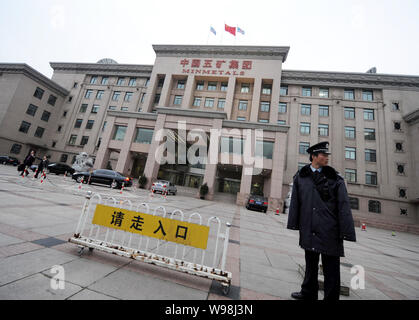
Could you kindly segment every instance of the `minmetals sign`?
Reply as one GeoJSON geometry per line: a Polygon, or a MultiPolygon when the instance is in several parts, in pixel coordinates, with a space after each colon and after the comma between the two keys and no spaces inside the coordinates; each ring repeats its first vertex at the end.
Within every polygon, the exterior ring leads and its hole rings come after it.
{"type": "Polygon", "coordinates": [[[189,59],[185,58],[180,60],[180,64],[183,68],[182,69],[182,73],[187,74],[209,75],[226,76],[244,76],[246,70],[252,70],[253,65],[253,61],[225,60],[203,59],[189,59]]]}

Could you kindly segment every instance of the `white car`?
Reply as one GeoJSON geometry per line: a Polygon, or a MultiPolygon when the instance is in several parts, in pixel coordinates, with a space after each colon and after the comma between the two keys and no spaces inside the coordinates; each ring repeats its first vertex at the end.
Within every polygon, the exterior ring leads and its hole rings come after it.
{"type": "Polygon", "coordinates": [[[151,187],[151,191],[154,193],[158,192],[162,194],[166,193],[167,194],[171,194],[176,195],[177,191],[177,189],[175,185],[169,181],[163,180],[159,180],[155,182],[154,182],[151,187]]]}

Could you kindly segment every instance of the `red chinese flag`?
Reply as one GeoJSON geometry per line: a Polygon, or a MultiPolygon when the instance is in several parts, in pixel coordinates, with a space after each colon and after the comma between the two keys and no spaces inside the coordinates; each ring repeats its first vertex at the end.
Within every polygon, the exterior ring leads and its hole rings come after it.
{"type": "Polygon", "coordinates": [[[235,36],[236,34],[236,29],[235,27],[231,27],[225,24],[225,31],[226,31],[230,33],[235,36]]]}

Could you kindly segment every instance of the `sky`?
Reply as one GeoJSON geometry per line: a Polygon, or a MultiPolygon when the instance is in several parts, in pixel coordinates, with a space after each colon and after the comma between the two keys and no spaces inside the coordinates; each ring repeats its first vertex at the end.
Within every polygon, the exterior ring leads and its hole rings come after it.
{"type": "Polygon", "coordinates": [[[289,46],[290,50],[286,61],[282,67],[286,70],[298,70],[364,72],[375,66],[378,73],[419,75],[419,0],[266,0],[219,0],[203,1],[181,0],[156,1],[124,0],[0,0],[0,63],[25,63],[50,78],[53,72],[49,62],[77,62],[94,63],[103,58],[111,58],[122,64],[154,64],[155,56],[152,44],[222,45],[289,46]],[[241,28],[245,33],[234,36],[224,31],[224,24],[241,28]],[[217,36],[209,32],[211,26],[216,30],[217,36]]]}

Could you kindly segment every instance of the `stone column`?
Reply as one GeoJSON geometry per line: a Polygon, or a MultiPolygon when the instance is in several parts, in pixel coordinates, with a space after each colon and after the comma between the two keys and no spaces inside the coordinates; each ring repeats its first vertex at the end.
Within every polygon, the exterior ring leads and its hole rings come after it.
{"type": "Polygon", "coordinates": [[[189,109],[192,104],[193,95],[194,89],[194,76],[192,75],[188,75],[183,98],[182,103],[182,108],[185,109],[189,109]]]}
{"type": "Polygon", "coordinates": [[[131,173],[127,171],[131,171],[129,166],[132,162],[132,159],[130,157],[130,150],[131,144],[134,138],[136,126],[136,119],[134,118],[130,118],[132,119],[129,119],[128,125],[123,143],[123,145],[119,155],[115,171],[128,175],[131,173]]]}
{"type": "Polygon", "coordinates": [[[271,210],[276,210],[278,207],[281,213],[282,212],[283,206],[282,190],[284,169],[285,165],[286,141],[286,134],[281,132],[276,132],[275,137],[275,142],[273,150],[272,168],[271,179],[270,195],[268,199],[269,206],[268,209],[271,210]]]}
{"type": "MultiPolygon", "coordinates": [[[[251,191],[252,177],[253,179],[254,161],[250,165],[245,163],[251,161],[243,161],[246,159],[243,159],[242,174],[241,178],[240,191],[237,196],[236,203],[238,205],[244,205],[251,191]]],[[[244,145],[244,150],[243,155],[249,155],[253,158],[255,153],[252,147],[253,142],[254,144],[254,139],[250,139],[246,141],[244,145]]],[[[252,129],[252,137],[254,133],[252,129]]]]}
{"type": "Polygon", "coordinates": [[[252,102],[250,116],[250,122],[258,122],[258,117],[260,105],[261,88],[262,80],[261,78],[255,78],[254,81],[254,86],[252,102]]]}
{"type": "Polygon", "coordinates": [[[163,87],[160,94],[160,98],[159,102],[158,107],[168,107],[170,104],[170,100],[169,102],[170,96],[170,92],[172,85],[173,80],[172,78],[172,74],[166,74],[165,77],[163,87]]]}
{"type": "Polygon", "coordinates": [[[231,119],[233,105],[234,99],[235,90],[236,84],[236,78],[234,77],[230,77],[228,83],[228,87],[226,95],[225,111],[227,115],[227,119],[229,120],[233,120],[235,119],[231,119]]]}
{"type": "Polygon", "coordinates": [[[157,177],[160,166],[160,158],[155,158],[158,156],[156,153],[158,146],[159,148],[160,142],[156,141],[156,137],[159,131],[159,130],[163,130],[166,118],[166,114],[158,114],[155,126],[151,145],[150,146],[148,155],[144,171],[144,175],[147,177],[148,181],[146,185],[146,189],[149,189],[152,183],[157,177]]]}
{"type": "Polygon", "coordinates": [[[154,95],[156,91],[157,87],[157,74],[153,73],[152,73],[147,89],[145,99],[143,105],[143,112],[151,112],[153,107],[154,101],[154,95]]]}
{"type": "Polygon", "coordinates": [[[280,97],[280,78],[277,78],[273,79],[272,87],[271,100],[269,119],[270,124],[277,124],[278,120],[278,109],[280,97]]]}
{"type": "Polygon", "coordinates": [[[110,142],[112,137],[113,129],[115,121],[115,117],[111,116],[107,117],[107,124],[105,130],[103,134],[102,141],[97,153],[95,162],[93,168],[96,169],[106,168],[107,163],[109,160],[110,152],[111,152],[108,148],[110,142]]]}

